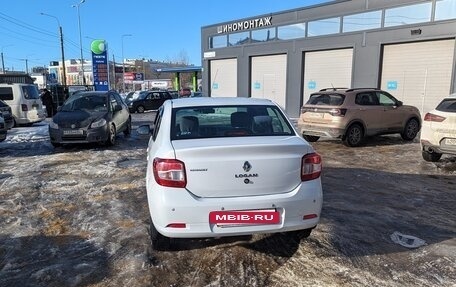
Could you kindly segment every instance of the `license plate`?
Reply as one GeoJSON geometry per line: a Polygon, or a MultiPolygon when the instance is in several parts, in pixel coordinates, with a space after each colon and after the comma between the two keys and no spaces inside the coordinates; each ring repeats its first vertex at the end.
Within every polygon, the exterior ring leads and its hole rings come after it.
{"type": "Polygon", "coordinates": [[[324,118],[324,113],[319,113],[311,112],[307,115],[311,118],[324,118]]]}
{"type": "Polygon", "coordinates": [[[216,211],[210,212],[209,217],[209,222],[212,224],[216,224],[219,226],[232,226],[247,225],[270,224],[276,224],[280,223],[280,212],[273,210],[244,210],[242,211],[216,211]]]}
{"type": "Polygon", "coordinates": [[[83,134],[83,130],[64,130],[63,133],[65,135],[81,135],[83,134]]]}
{"type": "Polygon", "coordinates": [[[456,139],[450,138],[446,138],[445,140],[445,144],[448,145],[456,145],[456,139]]]}

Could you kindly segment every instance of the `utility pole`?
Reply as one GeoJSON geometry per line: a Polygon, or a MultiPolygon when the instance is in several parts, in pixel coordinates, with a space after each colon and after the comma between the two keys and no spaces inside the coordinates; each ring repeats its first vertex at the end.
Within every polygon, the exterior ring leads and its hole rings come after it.
{"type": "Polygon", "coordinates": [[[115,58],[114,54],[112,54],[113,68],[113,77],[114,89],[117,90],[117,86],[116,73],[115,68],[116,70],[116,65],[115,58]]]}

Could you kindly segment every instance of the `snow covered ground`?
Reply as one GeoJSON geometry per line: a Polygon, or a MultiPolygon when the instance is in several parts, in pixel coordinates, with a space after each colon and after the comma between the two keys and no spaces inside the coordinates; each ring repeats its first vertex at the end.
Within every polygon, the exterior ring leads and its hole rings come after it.
{"type": "MultiPolygon", "coordinates": [[[[120,135],[115,146],[108,148],[96,145],[67,147],[54,149],[49,142],[46,122],[29,127],[9,130],[7,140],[0,144],[0,286],[292,286],[456,286],[456,158],[446,156],[437,164],[422,161],[418,143],[403,143],[398,136],[372,138],[363,148],[348,148],[335,141],[320,141],[313,144],[324,160],[323,184],[324,203],[321,223],[306,240],[292,233],[200,240],[179,239],[175,243],[176,251],[151,252],[148,235],[149,217],[145,193],[146,149],[148,138],[133,133],[131,137],[120,135]]],[[[133,114],[134,126],[153,121],[154,113],[133,114]]]]}

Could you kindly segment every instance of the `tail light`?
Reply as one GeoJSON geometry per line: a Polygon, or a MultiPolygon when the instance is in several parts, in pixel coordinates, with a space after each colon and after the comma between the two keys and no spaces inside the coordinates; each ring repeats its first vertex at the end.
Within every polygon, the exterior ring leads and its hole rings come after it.
{"type": "Polygon", "coordinates": [[[21,104],[21,110],[24,111],[28,111],[28,106],[25,104],[21,104]]]}
{"type": "Polygon", "coordinates": [[[441,122],[445,120],[446,118],[441,116],[430,113],[426,113],[425,118],[424,116],[424,121],[437,122],[441,122]]]}
{"type": "Polygon", "coordinates": [[[345,116],[347,109],[332,109],[328,112],[333,116],[341,116],[341,117],[345,116]]]}
{"type": "Polygon", "coordinates": [[[184,163],[178,160],[172,159],[167,159],[155,158],[153,162],[153,171],[155,179],[158,184],[162,186],[170,187],[185,188],[186,186],[186,178],[185,167],[184,163]]]}
{"type": "Polygon", "coordinates": [[[316,179],[320,177],[322,168],[321,156],[319,154],[315,153],[305,155],[302,159],[301,174],[301,179],[302,181],[306,181],[316,179]]]}

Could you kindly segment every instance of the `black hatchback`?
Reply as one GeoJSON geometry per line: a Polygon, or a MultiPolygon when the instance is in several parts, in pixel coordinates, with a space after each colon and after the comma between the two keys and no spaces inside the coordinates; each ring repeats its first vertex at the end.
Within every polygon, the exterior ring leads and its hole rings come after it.
{"type": "Polygon", "coordinates": [[[148,91],[146,92],[141,92],[138,98],[128,103],[130,113],[139,112],[137,113],[142,113],[147,110],[156,110],[161,107],[164,102],[169,99],[174,99],[168,91],[148,91]]]}
{"type": "Polygon", "coordinates": [[[128,136],[131,132],[131,117],[127,106],[121,98],[120,95],[113,91],[103,92],[87,91],[89,92],[81,92],[73,95],[59,108],[57,113],[52,119],[49,125],[49,132],[51,144],[56,147],[63,144],[99,142],[108,145],[112,145],[115,143],[116,135],[121,132],[128,136]]]}

